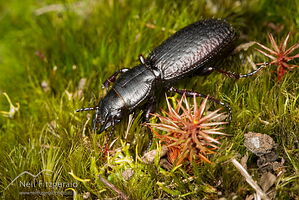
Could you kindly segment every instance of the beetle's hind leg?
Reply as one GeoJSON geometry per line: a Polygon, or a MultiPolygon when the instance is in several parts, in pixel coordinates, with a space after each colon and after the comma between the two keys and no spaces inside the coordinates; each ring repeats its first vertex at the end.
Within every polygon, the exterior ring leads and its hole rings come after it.
{"type": "Polygon", "coordinates": [[[215,69],[215,71],[219,72],[231,78],[239,79],[242,78],[246,78],[255,74],[270,64],[266,62],[265,63],[253,71],[249,73],[245,74],[237,74],[233,72],[229,71],[227,71],[220,69],[215,69]]]}
{"type": "Polygon", "coordinates": [[[194,97],[192,96],[207,98],[212,101],[225,107],[228,111],[228,122],[231,122],[232,118],[232,111],[231,107],[227,104],[217,99],[216,99],[213,97],[203,94],[197,92],[184,89],[179,89],[172,87],[168,90],[171,92],[174,92],[182,95],[184,94],[189,97],[194,97]]]}

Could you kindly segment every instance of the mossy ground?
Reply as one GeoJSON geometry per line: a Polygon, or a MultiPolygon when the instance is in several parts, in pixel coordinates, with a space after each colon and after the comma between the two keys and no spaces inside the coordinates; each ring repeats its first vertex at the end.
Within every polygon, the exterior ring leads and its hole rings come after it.
{"type": "MultiPolygon", "coordinates": [[[[117,126],[113,139],[117,139],[112,148],[123,150],[108,158],[103,155],[101,147],[107,134],[95,135],[91,129],[91,114],[74,112],[77,108],[96,105],[105,92],[100,88],[103,81],[116,70],[124,67],[131,67],[137,64],[139,54],[147,55],[156,46],[175,31],[184,26],[200,19],[211,18],[225,18],[240,31],[239,43],[258,41],[269,46],[266,33],[270,32],[279,39],[291,32],[289,44],[293,44],[299,41],[299,2],[294,0],[281,1],[263,0],[234,1],[230,0],[214,1],[210,0],[170,1],[148,0],[139,1],[121,0],[54,1],[12,0],[0,2],[0,111],[9,111],[9,103],[2,93],[6,92],[15,107],[17,102],[21,106],[11,119],[2,114],[0,118],[0,190],[3,197],[9,199],[50,199],[73,198],[80,199],[89,192],[91,198],[103,199],[117,197],[116,193],[104,185],[98,178],[98,173],[102,175],[132,199],[216,199],[222,197],[243,199],[254,191],[227,160],[234,156],[245,154],[246,149],[243,145],[244,133],[251,131],[269,134],[278,144],[278,154],[285,159],[286,172],[276,185],[276,199],[299,199],[299,92],[299,69],[288,73],[280,84],[276,80],[273,67],[264,70],[254,77],[236,81],[215,73],[207,77],[195,77],[188,81],[178,83],[178,87],[191,89],[213,96],[230,104],[233,111],[233,121],[225,131],[232,136],[225,139],[218,153],[210,157],[214,164],[194,164],[188,172],[182,167],[167,171],[161,168],[157,162],[149,165],[143,164],[139,158],[148,141],[141,119],[141,113],[135,113],[133,122],[128,130],[128,118],[117,126]],[[43,170],[48,170],[35,179],[35,183],[78,183],[74,186],[51,188],[47,186],[27,187],[20,185],[20,181],[34,183],[33,177],[25,174],[10,185],[13,179],[26,170],[35,175],[43,170]],[[66,190],[75,192],[73,196],[49,195],[23,195],[19,192],[50,191],[62,192],[66,190]],[[130,180],[124,180],[122,172],[131,167],[135,173],[130,180]],[[87,79],[83,89],[77,86],[82,78],[87,79]],[[181,181],[191,176],[197,177],[187,184],[181,181]],[[40,10],[40,8],[55,8],[52,10],[40,10]],[[55,6],[46,7],[51,4],[55,6]]],[[[252,48],[247,51],[242,51],[228,58],[223,67],[229,70],[244,73],[252,70],[245,58],[250,57],[255,63],[268,60],[252,48]]],[[[257,177],[258,173],[254,167],[248,170],[257,177]]],[[[159,107],[166,106],[162,102],[159,107]]],[[[298,60],[292,63],[299,64],[298,60]]],[[[151,147],[156,148],[156,143],[151,147]]]]}

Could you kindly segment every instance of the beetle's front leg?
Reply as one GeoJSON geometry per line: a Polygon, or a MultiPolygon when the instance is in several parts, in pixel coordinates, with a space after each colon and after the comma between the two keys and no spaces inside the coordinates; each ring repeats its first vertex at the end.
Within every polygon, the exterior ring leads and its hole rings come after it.
{"type": "Polygon", "coordinates": [[[194,97],[192,96],[207,98],[212,101],[225,107],[228,111],[229,112],[228,121],[231,122],[232,118],[232,112],[231,107],[227,104],[217,99],[216,99],[213,97],[203,94],[197,92],[184,89],[179,89],[172,87],[168,90],[171,92],[174,92],[182,95],[184,94],[189,97],[194,97]]]}
{"type": "MultiPolygon", "coordinates": [[[[152,116],[151,117],[151,113],[155,113],[156,103],[155,99],[152,99],[148,101],[151,103],[148,103],[147,109],[145,113],[145,119],[146,123],[147,123],[151,122],[149,121],[152,116]]],[[[153,136],[152,132],[148,126],[147,125],[147,130],[149,138],[149,142],[147,147],[146,152],[148,152],[152,144],[153,136]]]]}
{"type": "Polygon", "coordinates": [[[97,106],[93,107],[90,107],[78,109],[75,111],[78,112],[87,111],[96,110],[96,111],[93,121],[93,130],[96,130],[97,128],[96,126],[98,122],[98,113],[99,107],[97,106]]]}
{"type": "Polygon", "coordinates": [[[129,70],[128,68],[124,68],[122,69],[121,69],[117,71],[113,74],[104,82],[102,87],[108,89],[109,85],[114,82],[116,81],[116,77],[121,73],[127,72],[129,70]]]}
{"type": "Polygon", "coordinates": [[[94,114],[93,125],[92,123],[93,130],[96,130],[97,129],[98,119],[99,111],[99,107],[96,107],[96,113],[94,114]]]}
{"type": "Polygon", "coordinates": [[[111,128],[108,134],[106,143],[108,144],[108,142],[109,142],[111,137],[114,133],[115,129],[115,123],[114,119],[112,119],[111,124],[111,128]]]}
{"type": "MultiPolygon", "coordinates": [[[[107,137],[106,136],[106,140],[104,146],[105,150],[104,151],[106,154],[109,150],[109,143],[110,139],[114,133],[115,129],[115,123],[114,119],[111,119],[111,127],[107,137]]],[[[102,131],[100,130],[96,132],[98,133],[98,134],[102,131]]]]}
{"type": "Polygon", "coordinates": [[[233,72],[229,71],[227,71],[220,69],[214,69],[217,71],[231,78],[239,79],[241,78],[245,78],[251,76],[255,74],[270,64],[266,62],[263,65],[251,72],[246,74],[237,74],[233,72]]]}

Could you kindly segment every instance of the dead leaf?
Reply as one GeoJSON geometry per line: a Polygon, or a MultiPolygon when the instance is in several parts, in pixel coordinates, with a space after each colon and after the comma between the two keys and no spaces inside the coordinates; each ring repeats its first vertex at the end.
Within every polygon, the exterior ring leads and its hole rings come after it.
{"type": "Polygon", "coordinates": [[[271,172],[267,172],[265,173],[261,176],[261,177],[259,181],[259,184],[262,188],[264,192],[266,192],[273,186],[277,179],[277,177],[273,174],[271,172]]]}

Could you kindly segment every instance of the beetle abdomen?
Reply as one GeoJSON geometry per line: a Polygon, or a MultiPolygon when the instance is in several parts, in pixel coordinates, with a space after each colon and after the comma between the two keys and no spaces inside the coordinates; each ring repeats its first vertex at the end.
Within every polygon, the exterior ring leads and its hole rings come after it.
{"type": "Polygon", "coordinates": [[[233,43],[236,37],[236,32],[229,24],[222,20],[211,19],[207,20],[204,20],[191,24],[180,30],[162,43],[162,44],[152,51],[146,61],[151,65],[161,70],[164,80],[178,79],[184,77],[215,60],[229,48],[233,43]]]}

